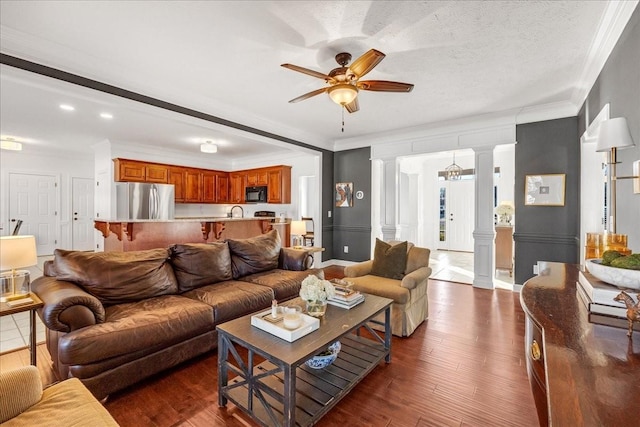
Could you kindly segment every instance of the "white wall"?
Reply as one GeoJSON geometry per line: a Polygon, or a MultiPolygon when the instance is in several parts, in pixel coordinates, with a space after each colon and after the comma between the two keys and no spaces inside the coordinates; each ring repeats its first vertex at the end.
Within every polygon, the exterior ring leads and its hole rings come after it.
{"type": "Polygon", "coordinates": [[[9,173],[38,174],[53,175],[58,177],[59,200],[57,201],[58,221],[58,229],[56,233],[57,248],[72,249],[72,206],[71,202],[72,186],[72,177],[94,179],[94,159],[92,154],[67,153],[63,152],[55,153],[38,153],[32,146],[22,151],[18,152],[2,150],[0,154],[0,224],[2,228],[0,234],[9,235],[11,226],[9,215],[9,192],[8,179],[9,173]]]}

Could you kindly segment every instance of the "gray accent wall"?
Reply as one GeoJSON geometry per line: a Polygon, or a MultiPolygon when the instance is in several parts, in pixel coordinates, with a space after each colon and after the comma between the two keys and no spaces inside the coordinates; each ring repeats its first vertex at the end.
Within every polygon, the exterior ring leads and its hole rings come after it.
{"type": "MultiPolygon", "coordinates": [[[[610,103],[610,118],[626,117],[631,134],[636,146],[618,151],[617,176],[632,176],[632,163],[640,159],[640,6],[636,9],[590,91],[587,98],[578,115],[578,131],[580,136],[605,104],[610,103]]],[[[640,194],[633,194],[633,184],[631,179],[617,181],[617,225],[616,232],[628,235],[628,247],[635,252],[640,252],[640,194]]]]}
{"type": "Polygon", "coordinates": [[[334,152],[334,169],[333,182],[330,186],[335,196],[335,184],[341,182],[352,182],[354,195],[358,191],[364,191],[364,199],[358,200],[354,197],[353,207],[335,207],[335,198],[332,203],[333,219],[333,258],[337,259],[357,262],[370,259],[371,255],[371,171],[372,167],[370,158],[371,152],[370,147],[334,152]],[[350,252],[344,253],[344,246],[348,246],[350,252]]]}
{"type": "Polygon", "coordinates": [[[533,276],[533,265],[540,261],[552,261],[568,263],[576,263],[579,257],[580,199],[580,156],[577,117],[517,125],[516,130],[517,143],[515,149],[515,231],[514,235],[515,249],[515,283],[523,283],[533,276]],[[541,174],[565,174],[565,206],[525,206],[525,176],[541,174]]]}

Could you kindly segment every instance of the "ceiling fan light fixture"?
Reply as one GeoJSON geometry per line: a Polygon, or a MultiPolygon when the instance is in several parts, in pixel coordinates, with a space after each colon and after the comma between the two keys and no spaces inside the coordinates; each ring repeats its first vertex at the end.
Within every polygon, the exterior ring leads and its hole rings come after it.
{"type": "Polygon", "coordinates": [[[336,103],[342,106],[344,106],[350,103],[357,97],[358,93],[358,89],[353,85],[346,83],[339,83],[329,88],[328,91],[329,97],[336,103]]]}
{"type": "Polygon", "coordinates": [[[204,153],[208,153],[210,154],[217,153],[218,148],[217,145],[213,144],[212,141],[205,141],[207,142],[201,144],[200,147],[200,151],[204,153]]]}
{"type": "Polygon", "coordinates": [[[16,142],[13,138],[4,138],[0,140],[0,148],[2,149],[14,151],[21,151],[22,149],[22,145],[20,142],[16,142]]]}

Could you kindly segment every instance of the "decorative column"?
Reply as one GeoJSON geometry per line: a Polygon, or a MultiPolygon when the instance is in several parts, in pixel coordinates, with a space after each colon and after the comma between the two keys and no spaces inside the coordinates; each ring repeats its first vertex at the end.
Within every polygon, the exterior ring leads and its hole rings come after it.
{"type": "Polygon", "coordinates": [[[494,146],[473,148],[475,155],[475,221],[473,234],[474,240],[474,275],[473,286],[486,289],[493,289],[494,261],[494,234],[495,236],[493,211],[494,165],[493,156],[494,146]]]}
{"type": "Polygon", "coordinates": [[[397,218],[399,171],[399,164],[398,159],[394,157],[395,158],[383,159],[382,172],[382,186],[381,184],[382,193],[380,196],[381,227],[384,241],[396,240],[397,236],[397,218]]]}

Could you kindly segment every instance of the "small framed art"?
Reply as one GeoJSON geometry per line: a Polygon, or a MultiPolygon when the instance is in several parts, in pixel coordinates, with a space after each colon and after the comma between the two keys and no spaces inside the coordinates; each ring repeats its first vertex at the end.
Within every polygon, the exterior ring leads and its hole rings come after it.
{"type": "Polygon", "coordinates": [[[565,174],[543,174],[539,175],[526,175],[525,180],[525,205],[536,206],[564,206],[565,202],[565,174]]]}

